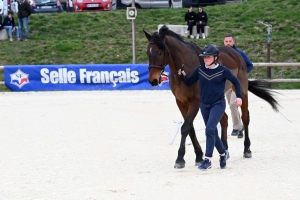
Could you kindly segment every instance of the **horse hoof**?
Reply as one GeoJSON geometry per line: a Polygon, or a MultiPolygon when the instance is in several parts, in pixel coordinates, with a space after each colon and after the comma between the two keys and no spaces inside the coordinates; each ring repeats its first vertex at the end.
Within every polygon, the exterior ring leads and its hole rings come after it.
{"type": "Polygon", "coordinates": [[[174,168],[177,169],[181,169],[185,167],[185,162],[183,162],[177,163],[176,161],[174,168]]]}
{"type": "Polygon", "coordinates": [[[203,161],[203,160],[199,162],[195,162],[195,166],[197,166],[197,167],[201,165],[203,161]]]}
{"type": "Polygon", "coordinates": [[[252,153],[251,152],[247,152],[243,154],[243,157],[246,158],[252,158],[252,153]]]}
{"type": "Polygon", "coordinates": [[[226,159],[227,161],[230,157],[228,150],[226,150],[226,159]]]}

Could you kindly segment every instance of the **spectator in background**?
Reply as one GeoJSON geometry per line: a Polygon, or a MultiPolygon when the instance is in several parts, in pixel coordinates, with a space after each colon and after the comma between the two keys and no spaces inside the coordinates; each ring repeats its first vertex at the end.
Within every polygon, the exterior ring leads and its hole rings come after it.
{"type": "Polygon", "coordinates": [[[0,29],[1,31],[3,27],[2,26],[2,15],[0,13],[0,29]]]}
{"type": "MultiPolygon", "coordinates": [[[[236,106],[234,101],[236,97],[236,93],[231,89],[227,91],[226,92],[226,96],[228,103],[230,107],[233,125],[233,130],[231,134],[232,136],[236,136],[239,138],[243,138],[243,132],[244,128],[242,123],[241,121],[241,117],[237,106],[236,106]]],[[[239,52],[243,58],[245,60],[248,72],[248,73],[252,70],[253,66],[252,62],[250,60],[244,52],[236,47],[235,44],[234,36],[229,34],[224,37],[224,46],[227,46],[232,48],[239,52]]]]}
{"type": "Polygon", "coordinates": [[[2,26],[2,15],[0,13],[0,29],[1,31],[3,27],[2,26]]]}
{"type": "Polygon", "coordinates": [[[194,36],[192,34],[193,26],[196,25],[196,14],[193,10],[193,8],[194,7],[190,6],[187,13],[185,15],[185,21],[187,22],[188,28],[185,32],[187,35],[189,32],[190,38],[194,38],[194,36]]]}
{"type": "Polygon", "coordinates": [[[197,30],[197,34],[196,38],[199,39],[200,30],[201,28],[202,38],[205,39],[204,28],[207,25],[208,19],[206,12],[204,12],[202,7],[198,7],[198,13],[196,15],[196,20],[197,30]]]}
{"type": "Polygon", "coordinates": [[[18,28],[19,27],[15,26],[14,16],[13,18],[13,12],[9,11],[7,16],[4,19],[3,25],[3,29],[4,29],[8,30],[9,38],[10,36],[10,41],[13,41],[12,36],[13,32],[17,32],[16,33],[17,40],[19,40],[19,35],[18,28]]]}
{"type": "Polygon", "coordinates": [[[31,14],[31,7],[29,3],[25,0],[18,0],[18,14],[19,34],[20,41],[23,41],[23,33],[22,29],[24,26],[25,32],[25,37],[24,41],[28,41],[29,34],[29,30],[28,23],[29,17],[31,14]]]}

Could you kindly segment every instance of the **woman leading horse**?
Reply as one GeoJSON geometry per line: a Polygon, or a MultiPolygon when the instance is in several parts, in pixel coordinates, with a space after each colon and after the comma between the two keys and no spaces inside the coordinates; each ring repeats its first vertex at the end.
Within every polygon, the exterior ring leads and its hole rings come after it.
{"type": "Polygon", "coordinates": [[[209,45],[204,48],[202,54],[198,55],[204,58],[205,66],[199,66],[193,73],[190,77],[187,77],[185,72],[181,68],[178,72],[178,74],[183,76],[183,81],[186,86],[191,86],[199,80],[200,88],[200,93],[201,103],[200,108],[202,116],[204,120],[205,125],[206,145],[205,160],[198,168],[202,170],[206,170],[211,168],[211,160],[213,156],[214,146],[220,154],[220,168],[222,169],[226,168],[226,161],[228,157],[226,151],[220,138],[218,134],[217,125],[219,122],[225,111],[226,105],[224,94],[226,80],[230,80],[234,85],[236,89],[236,94],[237,98],[235,100],[236,106],[242,106],[242,94],[240,84],[237,78],[225,67],[218,64],[219,51],[217,47],[213,45],[209,45]]]}
{"type": "MultiPolygon", "coordinates": [[[[185,144],[187,135],[190,136],[196,156],[195,165],[198,166],[203,162],[203,153],[195,134],[193,122],[199,110],[200,104],[200,88],[198,82],[189,87],[182,83],[180,76],[178,74],[178,70],[184,66],[184,70],[187,76],[191,76],[195,69],[204,64],[203,58],[198,56],[203,52],[196,44],[184,41],[181,36],[171,31],[165,25],[160,29],[160,33],[155,33],[151,35],[145,31],[144,32],[148,42],[147,53],[149,61],[149,74],[148,78],[151,85],[156,86],[160,83],[161,74],[168,63],[170,70],[170,88],[176,100],[177,105],[183,117],[184,122],[181,128],[181,140],[177,158],[175,162],[175,168],[185,168],[185,162],[184,157],[185,153],[185,144]]],[[[277,111],[277,102],[270,91],[264,88],[267,84],[261,81],[248,81],[248,76],[246,66],[244,61],[240,54],[233,49],[228,47],[219,47],[219,64],[228,68],[238,79],[241,85],[243,99],[243,103],[241,107],[242,113],[242,120],[245,128],[244,149],[243,156],[251,159],[252,155],[250,148],[250,143],[248,127],[249,123],[248,98],[248,90],[259,97],[271,104],[272,108],[277,111]]],[[[225,112],[220,121],[222,132],[221,140],[226,150],[228,150],[227,137],[228,117],[225,112]]],[[[233,87],[231,83],[226,81],[225,92],[231,87],[233,87]]]]}

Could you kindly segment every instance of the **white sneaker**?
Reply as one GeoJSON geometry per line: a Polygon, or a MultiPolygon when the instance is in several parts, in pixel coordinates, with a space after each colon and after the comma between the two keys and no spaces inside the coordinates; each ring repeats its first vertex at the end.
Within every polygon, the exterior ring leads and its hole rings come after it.
{"type": "Polygon", "coordinates": [[[13,41],[12,37],[11,39],[10,37],[10,41],[13,41]]]}
{"type": "Polygon", "coordinates": [[[196,39],[199,39],[199,34],[197,34],[196,39]]]}
{"type": "Polygon", "coordinates": [[[205,38],[205,34],[203,32],[202,37],[204,40],[205,38]]]}
{"type": "Polygon", "coordinates": [[[193,39],[195,37],[193,35],[189,35],[191,36],[189,37],[193,39]]]}
{"type": "Polygon", "coordinates": [[[185,34],[188,34],[190,32],[187,30],[186,29],[185,34]]]}

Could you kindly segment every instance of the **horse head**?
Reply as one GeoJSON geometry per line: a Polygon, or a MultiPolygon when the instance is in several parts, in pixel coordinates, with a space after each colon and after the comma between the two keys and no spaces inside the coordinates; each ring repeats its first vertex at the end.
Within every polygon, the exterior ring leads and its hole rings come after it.
{"type": "Polygon", "coordinates": [[[168,55],[169,53],[167,45],[165,43],[164,38],[166,34],[166,32],[165,32],[161,34],[155,33],[151,36],[150,34],[143,30],[145,35],[148,40],[147,55],[148,55],[149,63],[148,70],[149,68],[149,74],[148,79],[151,85],[153,86],[157,86],[161,81],[161,75],[164,71],[165,68],[168,63],[168,55]]]}

